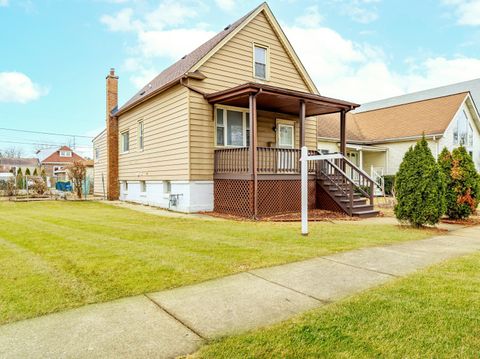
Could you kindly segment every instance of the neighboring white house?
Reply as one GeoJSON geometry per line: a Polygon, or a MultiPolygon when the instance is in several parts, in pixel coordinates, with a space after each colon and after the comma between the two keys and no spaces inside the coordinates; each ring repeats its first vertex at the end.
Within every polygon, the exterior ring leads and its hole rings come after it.
{"type": "MultiPolygon", "coordinates": [[[[375,102],[376,105],[368,104],[364,107],[369,110],[359,110],[347,115],[347,155],[356,164],[365,171],[375,177],[384,174],[394,175],[398,170],[405,153],[412,146],[424,135],[434,156],[437,158],[442,149],[446,146],[450,151],[462,144],[472,156],[476,167],[480,172],[480,118],[470,91],[433,97],[427,97],[428,91],[424,91],[419,95],[415,96],[411,94],[396,98],[375,102]]],[[[338,120],[335,115],[326,115],[318,119],[318,149],[323,152],[339,152],[339,145],[337,136],[338,130],[338,120]]],[[[435,88],[431,93],[437,95],[442,92],[435,88]]]]}

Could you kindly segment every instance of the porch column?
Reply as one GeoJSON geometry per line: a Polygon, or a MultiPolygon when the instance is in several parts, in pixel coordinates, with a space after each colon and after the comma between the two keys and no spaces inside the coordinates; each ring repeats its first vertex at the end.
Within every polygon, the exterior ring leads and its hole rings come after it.
{"type": "Polygon", "coordinates": [[[254,218],[257,218],[258,210],[258,190],[257,167],[257,115],[256,94],[249,94],[249,111],[250,145],[250,166],[249,168],[253,178],[253,212],[254,218]]]}
{"type": "Polygon", "coordinates": [[[346,156],[346,113],[343,109],[340,113],[340,153],[345,156],[346,156]]]}
{"type": "Polygon", "coordinates": [[[299,115],[300,123],[300,148],[304,146],[305,146],[305,124],[306,110],[306,106],[305,101],[301,100],[300,103],[300,111],[299,115]]]}

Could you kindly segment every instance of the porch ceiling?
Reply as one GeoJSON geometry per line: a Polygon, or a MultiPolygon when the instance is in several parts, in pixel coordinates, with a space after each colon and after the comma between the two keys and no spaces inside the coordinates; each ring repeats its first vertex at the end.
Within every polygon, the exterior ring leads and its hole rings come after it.
{"type": "Polygon", "coordinates": [[[210,104],[220,104],[232,106],[249,108],[249,95],[254,94],[258,94],[256,98],[258,109],[268,111],[288,114],[297,116],[299,113],[300,101],[304,101],[306,106],[306,117],[339,112],[343,110],[347,112],[360,106],[354,103],[313,94],[276,87],[268,85],[253,83],[248,83],[233,88],[206,95],[204,96],[210,104]]]}

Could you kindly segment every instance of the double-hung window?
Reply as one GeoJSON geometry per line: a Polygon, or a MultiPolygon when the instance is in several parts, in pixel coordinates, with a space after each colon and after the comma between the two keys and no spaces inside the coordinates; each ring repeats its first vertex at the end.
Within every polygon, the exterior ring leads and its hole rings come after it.
{"type": "Polygon", "coordinates": [[[223,146],[240,147],[249,146],[249,138],[250,134],[249,121],[249,114],[247,110],[218,107],[216,110],[216,146],[223,146]]]}
{"type": "Polygon", "coordinates": [[[143,121],[139,121],[138,124],[138,130],[137,128],[138,134],[138,146],[139,150],[143,150],[144,148],[144,123],[143,121]]]}
{"type": "Polygon", "coordinates": [[[121,152],[124,153],[128,152],[129,150],[129,131],[126,131],[121,133],[121,152]]]}
{"type": "Polygon", "coordinates": [[[254,45],[254,77],[259,79],[266,80],[267,78],[268,71],[267,67],[268,53],[268,48],[263,46],[258,45],[254,45]]]}

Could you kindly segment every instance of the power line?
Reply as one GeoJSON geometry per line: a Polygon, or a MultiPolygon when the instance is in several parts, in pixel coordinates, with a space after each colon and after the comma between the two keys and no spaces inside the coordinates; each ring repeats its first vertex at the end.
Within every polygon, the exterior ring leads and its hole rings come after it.
{"type": "Polygon", "coordinates": [[[63,136],[70,137],[77,137],[93,139],[95,137],[93,136],[80,135],[70,134],[58,133],[44,132],[38,131],[24,130],[18,129],[4,128],[0,128],[0,130],[17,132],[28,133],[36,134],[51,135],[63,136]]]}
{"type": "MultiPolygon", "coordinates": [[[[58,147],[62,146],[61,144],[45,143],[28,142],[12,141],[4,140],[0,139],[0,143],[19,144],[25,145],[42,146],[54,147],[58,147]]],[[[90,146],[85,145],[77,146],[77,147],[86,148],[90,148],[90,146]]]]}

